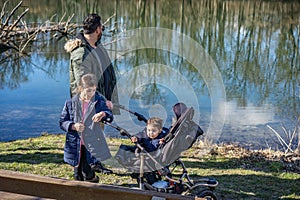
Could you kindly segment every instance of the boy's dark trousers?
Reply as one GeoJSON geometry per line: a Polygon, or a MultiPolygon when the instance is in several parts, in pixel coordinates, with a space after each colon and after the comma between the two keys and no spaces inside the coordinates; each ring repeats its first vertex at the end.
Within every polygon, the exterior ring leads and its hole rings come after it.
{"type": "Polygon", "coordinates": [[[74,168],[74,179],[77,180],[81,181],[93,179],[95,177],[95,173],[91,168],[91,167],[88,163],[86,157],[86,151],[87,151],[85,146],[84,145],[80,145],[80,158],[79,165],[75,167],[74,168]]]}

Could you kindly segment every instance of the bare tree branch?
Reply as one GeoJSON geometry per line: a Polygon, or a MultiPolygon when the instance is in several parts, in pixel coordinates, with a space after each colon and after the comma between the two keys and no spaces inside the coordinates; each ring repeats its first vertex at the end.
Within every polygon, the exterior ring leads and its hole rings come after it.
{"type": "Polygon", "coordinates": [[[3,26],[4,26],[4,27],[8,25],[9,21],[13,16],[17,9],[21,6],[22,2],[21,0],[18,5],[13,9],[8,17],[5,22],[3,26]]]}

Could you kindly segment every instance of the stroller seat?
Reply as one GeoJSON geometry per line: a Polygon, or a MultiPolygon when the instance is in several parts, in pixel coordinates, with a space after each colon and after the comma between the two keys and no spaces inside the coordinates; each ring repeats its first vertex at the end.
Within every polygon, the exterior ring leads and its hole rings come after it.
{"type": "MultiPolygon", "coordinates": [[[[174,125],[170,129],[168,134],[164,138],[164,144],[157,150],[153,152],[146,152],[144,149],[141,153],[145,153],[145,159],[144,172],[150,172],[161,169],[171,164],[177,160],[180,156],[182,152],[188,149],[192,146],[199,136],[203,134],[202,129],[192,120],[194,115],[194,110],[192,107],[186,109],[180,116],[174,125]]],[[[115,157],[121,165],[130,171],[134,173],[140,173],[140,157],[135,150],[134,146],[121,145],[115,157]]]]}

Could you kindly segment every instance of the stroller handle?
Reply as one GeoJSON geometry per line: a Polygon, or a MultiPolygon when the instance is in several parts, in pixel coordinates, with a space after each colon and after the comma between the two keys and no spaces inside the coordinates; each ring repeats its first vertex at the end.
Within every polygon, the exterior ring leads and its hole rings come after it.
{"type": "Polygon", "coordinates": [[[112,124],[106,121],[103,121],[103,123],[107,125],[112,127],[113,128],[114,128],[119,131],[122,136],[127,136],[129,138],[133,137],[132,136],[132,135],[128,133],[128,131],[116,125],[112,125],[112,124]]]}
{"type": "Polygon", "coordinates": [[[134,112],[128,109],[124,106],[119,104],[114,104],[114,106],[124,110],[136,116],[139,121],[143,121],[143,122],[147,123],[147,119],[141,114],[136,112],[134,112]]]}

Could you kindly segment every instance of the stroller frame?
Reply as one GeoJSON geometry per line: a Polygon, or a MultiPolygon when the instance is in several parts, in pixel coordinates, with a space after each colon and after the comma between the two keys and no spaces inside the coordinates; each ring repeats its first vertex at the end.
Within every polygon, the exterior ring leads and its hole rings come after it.
{"type": "MultiPolygon", "coordinates": [[[[212,178],[201,178],[195,182],[191,179],[185,166],[183,161],[179,157],[167,167],[162,165],[156,161],[157,160],[138,143],[134,143],[140,150],[139,157],[140,155],[140,164],[138,181],[140,189],[168,193],[175,193],[177,194],[193,196],[206,199],[212,199],[216,200],[217,198],[213,192],[218,184],[218,181],[212,178]],[[145,157],[150,158],[160,170],[156,170],[160,177],[164,178],[166,183],[168,183],[168,187],[156,187],[150,184],[145,181],[144,172],[145,161],[145,157]],[[176,169],[182,171],[177,179],[170,176],[176,169]],[[172,167],[171,171],[168,169],[172,167]]],[[[132,137],[126,130],[118,126],[106,122],[104,123],[114,128],[119,131],[122,136],[132,137]]],[[[142,115],[138,113],[130,111],[123,106],[119,105],[117,106],[137,116],[140,121],[147,122],[146,118],[142,115]]]]}
{"type": "MultiPolygon", "coordinates": [[[[170,166],[172,166],[172,170],[168,170],[164,167],[157,172],[162,176],[169,182],[169,186],[165,188],[158,188],[151,185],[144,181],[144,166],[145,156],[148,156],[154,161],[158,164],[155,160],[149,153],[141,149],[140,157],[141,163],[140,161],[139,184],[139,189],[146,189],[159,192],[171,193],[175,193],[185,195],[189,195],[207,199],[217,199],[213,192],[216,187],[218,183],[215,179],[211,178],[204,178],[200,179],[195,182],[191,179],[185,166],[183,161],[179,158],[174,161],[170,166]],[[173,174],[174,170],[179,167],[181,168],[181,172],[180,177],[176,179],[169,176],[169,174],[173,174]]],[[[139,149],[140,145],[137,145],[139,149]]]]}

